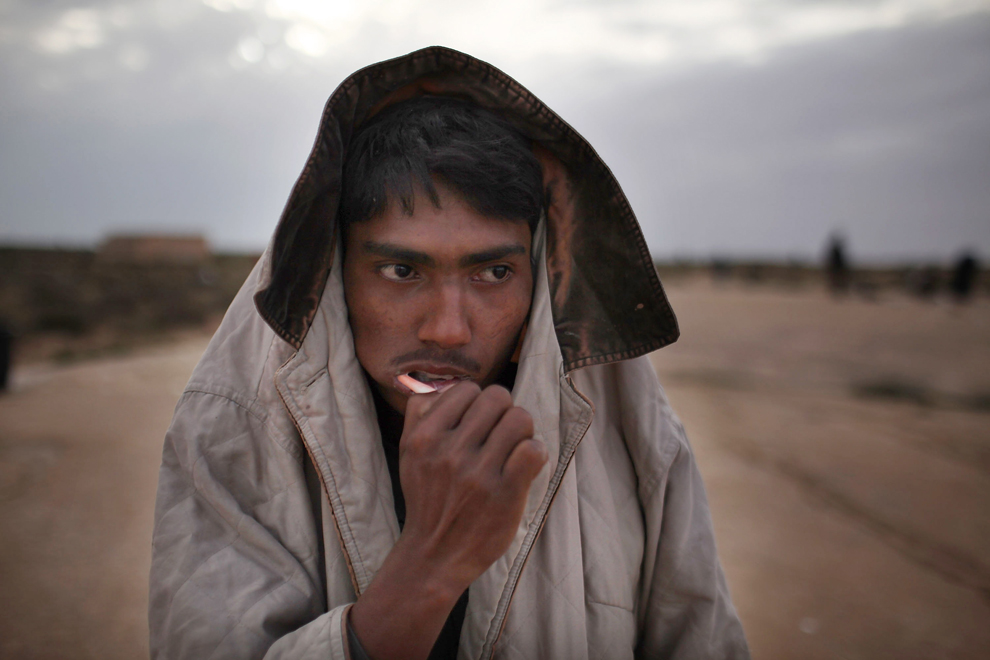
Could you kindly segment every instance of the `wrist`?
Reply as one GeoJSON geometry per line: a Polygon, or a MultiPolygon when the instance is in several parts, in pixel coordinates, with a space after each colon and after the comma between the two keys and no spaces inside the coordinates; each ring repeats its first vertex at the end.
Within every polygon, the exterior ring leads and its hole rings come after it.
{"type": "Polygon", "coordinates": [[[426,547],[401,536],[370,584],[350,609],[348,622],[367,654],[376,660],[406,660],[427,657],[452,609],[468,584],[454,578],[426,547]]]}
{"type": "Polygon", "coordinates": [[[403,534],[400,538],[386,560],[386,564],[392,564],[402,575],[406,597],[413,602],[418,602],[424,607],[434,606],[448,611],[470,585],[470,580],[461,577],[429,548],[428,544],[422,543],[412,536],[403,534]]]}

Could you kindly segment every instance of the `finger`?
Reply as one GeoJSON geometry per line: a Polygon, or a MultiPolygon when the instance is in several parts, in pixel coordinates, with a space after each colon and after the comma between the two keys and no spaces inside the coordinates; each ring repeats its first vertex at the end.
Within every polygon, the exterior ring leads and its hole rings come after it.
{"type": "Polygon", "coordinates": [[[534,426],[531,414],[519,407],[510,407],[503,415],[488,435],[479,460],[496,474],[500,474],[509,456],[519,442],[534,437],[534,426]]]}
{"type": "MultiPolygon", "coordinates": [[[[431,400],[421,403],[417,403],[418,423],[428,424],[430,429],[437,431],[444,431],[452,429],[459,423],[465,412],[480,393],[479,385],[471,381],[464,381],[437,395],[431,394],[415,395],[408,400],[427,398],[431,400]]],[[[409,428],[408,418],[405,426],[409,428]]]]}
{"type": "Polygon", "coordinates": [[[411,428],[417,424],[440,398],[441,394],[435,392],[427,394],[414,394],[409,396],[406,402],[404,428],[411,428]]]}
{"type": "Polygon", "coordinates": [[[486,442],[490,434],[505,413],[512,408],[512,400],[511,395],[503,386],[493,385],[486,388],[471,404],[464,414],[456,430],[456,437],[461,447],[478,447],[486,442]]]}
{"type": "Polygon", "coordinates": [[[530,438],[516,444],[509,456],[502,470],[503,483],[510,497],[521,496],[528,490],[532,482],[548,460],[548,456],[545,446],[542,441],[530,438]]]}

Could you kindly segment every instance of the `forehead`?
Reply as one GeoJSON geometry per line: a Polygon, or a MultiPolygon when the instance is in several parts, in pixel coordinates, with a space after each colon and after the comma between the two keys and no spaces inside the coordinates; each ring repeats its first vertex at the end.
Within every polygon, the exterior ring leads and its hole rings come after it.
{"type": "Polygon", "coordinates": [[[507,220],[488,217],[479,213],[457,195],[438,185],[440,207],[435,206],[428,197],[419,194],[415,196],[413,214],[407,214],[399,204],[391,203],[381,216],[349,225],[347,233],[347,251],[352,254],[369,243],[387,244],[428,253],[439,259],[449,255],[460,257],[467,253],[512,244],[523,245],[528,256],[531,244],[530,226],[523,220],[507,220]]]}

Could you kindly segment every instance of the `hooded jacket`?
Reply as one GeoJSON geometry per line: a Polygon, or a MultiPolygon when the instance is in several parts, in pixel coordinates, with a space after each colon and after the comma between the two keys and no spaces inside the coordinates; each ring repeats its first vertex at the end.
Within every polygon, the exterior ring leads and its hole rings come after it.
{"type": "Polygon", "coordinates": [[[472,584],[458,651],[462,659],[749,658],[745,640],[717,557],[707,499],[688,443],[645,354],[677,339],[677,326],[632,210],[613,175],[586,141],[522,86],[492,66],[453,50],[433,47],[363,69],[342,82],[326,105],[315,145],[267,249],[232,304],[183,393],[166,436],[156,504],[149,606],[151,658],[348,658],[345,612],[366,588],[400,535],[372,395],[354,352],[342,287],[336,218],[343,158],[353,132],[384,106],[424,93],[469,99],[504,117],[532,141],[552,200],[534,237],[535,291],[512,394],[515,404],[529,411],[550,458],[531,486],[524,514],[508,551],[472,584]]]}

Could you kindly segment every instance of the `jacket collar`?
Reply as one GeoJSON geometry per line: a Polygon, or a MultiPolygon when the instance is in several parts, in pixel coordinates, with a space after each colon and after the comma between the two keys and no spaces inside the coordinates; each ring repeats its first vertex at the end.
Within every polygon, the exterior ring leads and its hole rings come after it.
{"type": "Polygon", "coordinates": [[[313,150],[291,194],[275,232],[255,300],[259,313],[279,336],[300,350],[316,319],[325,285],[332,269],[343,156],[356,129],[385,105],[423,94],[455,96],[468,99],[505,117],[533,141],[534,150],[543,164],[545,184],[550,188],[552,201],[547,213],[547,273],[553,324],[564,370],[636,357],[676,341],[679,328],[655,271],[639,225],[619,184],[595,151],[582,137],[524,87],[494,67],[462,53],[442,47],[432,47],[362,69],[345,80],[327,101],[313,150]]]}

